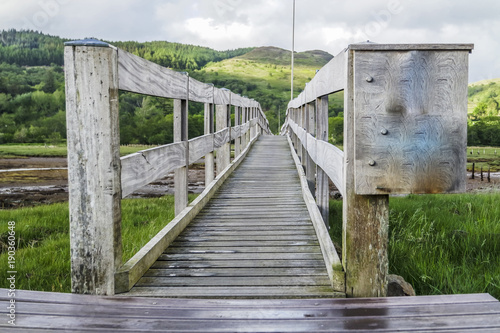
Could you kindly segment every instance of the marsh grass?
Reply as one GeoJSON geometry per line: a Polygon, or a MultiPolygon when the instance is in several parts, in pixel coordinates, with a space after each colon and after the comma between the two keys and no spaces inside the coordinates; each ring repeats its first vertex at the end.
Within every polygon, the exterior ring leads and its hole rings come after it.
{"type": "MultiPolygon", "coordinates": [[[[67,148],[66,144],[49,145],[39,144],[6,144],[0,145],[0,158],[12,158],[35,157],[67,157],[67,148]]],[[[152,146],[142,145],[133,145],[129,146],[120,146],[120,155],[123,156],[142,150],[152,148],[152,146]]]]}
{"type": "MultiPolygon", "coordinates": [[[[17,278],[16,285],[17,289],[63,292],[71,292],[69,230],[69,212],[67,203],[56,204],[11,210],[0,210],[0,272],[1,288],[7,287],[7,259],[6,246],[8,221],[15,221],[17,246],[16,259],[17,278]]],[[[126,199],[122,201],[122,228],[123,250],[123,262],[127,261],[174,217],[174,196],[166,196],[161,198],[145,199],[126,199]]],[[[190,202],[195,199],[196,195],[189,195],[190,202]]]]}
{"type": "MultiPolygon", "coordinates": [[[[413,285],[418,295],[477,293],[488,293],[500,300],[500,193],[483,194],[439,195],[410,195],[406,197],[390,197],[389,263],[389,273],[400,275],[413,285]]],[[[331,202],[331,211],[332,238],[336,244],[341,244],[341,218],[342,202],[331,202]]]]}

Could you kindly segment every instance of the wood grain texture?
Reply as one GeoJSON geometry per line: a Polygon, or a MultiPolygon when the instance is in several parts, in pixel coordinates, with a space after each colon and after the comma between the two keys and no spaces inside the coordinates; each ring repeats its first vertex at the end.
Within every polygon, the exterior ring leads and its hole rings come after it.
{"type": "MultiPolygon", "coordinates": [[[[214,131],[214,104],[206,103],[204,106],[204,135],[213,135],[214,131]]],[[[215,176],[215,162],[214,153],[210,151],[205,157],[205,184],[210,184],[214,180],[215,176]]]]}
{"type": "Polygon", "coordinates": [[[122,249],[121,238],[121,202],[119,142],[118,81],[116,49],[106,47],[66,46],[65,52],[66,106],[67,113],[68,169],[70,207],[70,222],[71,272],[72,292],[108,295],[114,295],[114,272],[121,264],[122,249]]]}
{"type": "Polygon", "coordinates": [[[175,214],[177,215],[187,207],[188,203],[188,175],[189,155],[188,132],[188,100],[174,99],[174,126],[173,130],[174,134],[174,142],[183,142],[185,150],[184,155],[184,166],[181,167],[174,170],[174,182],[175,204],[175,214]]]}
{"type": "Polygon", "coordinates": [[[122,197],[125,197],[140,188],[164,176],[178,168],[186,166],[186,157],[185,157],[187,142],[179,142],[149,149],[125,156],[121,158],[121,162],[122,168],[121,172],[122,190],[122,197]]]}
{"type": "Polygon", "coordinates": [[[163,252],[177,237],[184,229],[205,206],[223,184],[224,182],[245,158],[251,147],[247,147],[238,158],[237,157],[223,173],[217,175],[214,181],[206,184],[205,189],[190,205],[179,214],[164,228],[156,235],[115,273],[115,283],[116,293],[121,293],[129,291],[135,284],[154,263],[163,252]]]}
{"type": "Polygon", "coordinates": [[[187,86],[188,76],[174,71],[151,62],[120,49],[118,49],[118,67],[119,89],[132,92],[161,97],[182,99],[186,99],[188,95],[187,86]]]}
{"type": "Polygon", "coordinates": [[[214,97],[214,86],[211,84],[206,84],[189,77],[189,100],[191,101],[203,103],[213,103],[214,97]]]}
{"type": "Polygon", "coordinates": [[[227,128],[223,128],[225,129],[220,130],[214,134],[214,147],[215,149],[219,149],[230,141],[230,136],[229,129],[227,128]]]}
{"type": "Polygon", "coordinates": [[[230,91],[226,89],[214,88],[214,99],[213,103],[216,105],[229,105],[230,103],[231,97],[231,93],[230,91]]]}
{"type": "Polygon", "coordinates": [[[202,136],[189,140],[189,164],[192,164],[208,154],[213,152],[214,148],[214,134],[210,134],[202,136]]]}
{"type": "Polygon", "coordinates": [[[447,193],[464,192],[466,183],[467,101],[468,69],[468,51],[436,51],[378,52],[356,51],[355,56],[355,146],[356,194],[368,194],[447,193]],[[368,77],[372,78],[370,82],[366,81],[368,77]]]}
{"type": "MultiPolygon", "coordinates": [[[[328,229],[330,228],[329,223],[329,181],[327,173],[318,165],[316,171],[317,176],[316,185],[316,201],[324,221],[328,229]]],[[[328,96],[326,95],[316,100],[316,139],[319,141],[328,142],[328,96]]],[[[316,145],[316,149],[315,151],[316,157],[313,161],[318,164],[318,153],[323,153],[318,151],[318,145],[316,145]]],[[[343,165],[343,162],[339,164],[343,165]]]]}
{"type": "Polygon", "coordinates": [[[358,44],[350,44],[349,47],[350,50],[380,51],[456,51],[460,50],[469,52],[473,50],[475,44],[466,43],[456,44],[452,43],[444,44],[427,44],[423,43],[415,44],[389,44],[367,43],[360,43],[358,44]]]}
{"type": "Polygon", "coordinates": [[[176,297],[186,296],[193,297],[307,297],[339,296],[331,287],[315,228],[311,221],[285,137],[261,136],[248,155],[246,159],[199,214],[164,252],[141,281],[131,290],[131,295],[152,295],[155,288],[157,295],[176,297]],[[200,269],[209,269],[210,274],[200,274],[200,269]],[[291,269],[298,273],[293,277],[286,271],[291,269]],[[258,269],[253,273],[248,273],[253,268],[258,269]],[[258,270],[259,276],[254,275],[258,270]]]}
{"type": "Polygon", "coordinates": [[[346,89],[344,93],[344,173],[343,214],[343,244],[342,261],[346,275],[346,294],[351,297],[384,297],[387,291],[388,257],[387,253],[388,239],[388,224],[389,200],[388,195],[369,196],[357,195],[355,191],[355,172],[354,168],[355,152],[355,125],[354,51],[350,50],[348,57],[348,71],[346,89]]]}

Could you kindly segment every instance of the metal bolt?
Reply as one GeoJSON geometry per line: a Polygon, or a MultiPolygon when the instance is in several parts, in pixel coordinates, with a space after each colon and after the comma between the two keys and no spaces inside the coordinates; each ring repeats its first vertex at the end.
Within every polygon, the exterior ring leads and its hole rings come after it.
{"type": "Polygon", "coordinates": [[[374,79],[370,76],[366,77],[366,79],[367,82],[372,82],[373,80],[374,79]]]}
{"type": "Polygon", "coordinates": [[[388,130],[386,129],[382,129],[381,132],[382,135],[387,135],[388,134],[388,130]]]}
{"type": "Polygon", "coordinates": [[[376,162],[374,160],[370,160],[368,164],[371,166],[375,166],[376,162]]]}

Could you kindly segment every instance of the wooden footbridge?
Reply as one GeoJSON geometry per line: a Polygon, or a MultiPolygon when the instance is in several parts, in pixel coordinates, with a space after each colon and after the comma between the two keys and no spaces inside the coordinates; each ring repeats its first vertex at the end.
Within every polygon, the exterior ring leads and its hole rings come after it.
{"type": "Polygon", "coordinates": [[[487,294],[392,298],[385,298],[387,291],[388,195],[392,193],[447,193],[464,191],[465,183],[468,55],[473,45],[382,45],[369,43],[351,45],[317,73],[298,98],[290,102],[281,136],[272,136],[267,121],[258,102],[192,79],[94,39],[66,43],[65,53],[72,274],[72,294],[1,290],[2,311],[10,321],[0,322],[1,329],[85,331],[251,332],[290,331],[467,331],[498,332],[500,328],[500,303],[487,294]],[[122,263],[121,200],[133,191],[174,171],[176,217],[130,260],[122,263]],[[118,90],[174,99],[174,143],[119,158],[118,90]],[[328,143],[328,95],[344,90],[344,151],[328,143]],[[328,232],[329,181],[333,182],[343,195],[343,249],[335,249],[328,232]],[[189,205],[187,199],[188,167],[204,157],[206,174],[206,190],[189,205]],[[205,136],[188,138],[188,103],[205,104],[205,136]],[[433,181],[428,181],[432,169],[433,181]]]}

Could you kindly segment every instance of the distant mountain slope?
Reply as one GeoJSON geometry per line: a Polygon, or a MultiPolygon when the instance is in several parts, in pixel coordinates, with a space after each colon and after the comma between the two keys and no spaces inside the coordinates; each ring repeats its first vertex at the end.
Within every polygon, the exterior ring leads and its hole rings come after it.
{"type": "Polygon", "coordinates": [[[500,79],[492,79],[488,80],[485,80],[473,83],[469,85],[468,94],[468,100],[469,102],[468,109],[470,116],[477,118],[479,117],[492,116],[500,116],[500,79]]]}
{"type": "MultiPolygon", "coordinates": [[[[253,48],[243,48],[232,50],[222,51],[218,51],[205,47],[160,41],[146,42],[142,43],[131,41],[117,42],[109,42],[113,45],[135,54],[160,65],[178,70],[192,70],[199,69],[210,62],[215,62],[241,55],[253,50],[253,48]]],[[[60,37],[47,35],[40,32],[30,31],[18,31],[14,29],[4,30],[0,32],[0,63],[16,64],[20,66],[49,66],[52,64],[63,66],[63,56],[64,42],[69,41],[60,37]]]]}
{"type": "MultiPolygon", "coordinates": [[[[287,66],[291,64],[291,53],[290,51],[275,47],[260,47],[236,58],[241,59],[257,61],[261,63],[270,63],[278,65],[283,65],[287,66]]],[[[313,50],[300,53],[295,53],[295,64],[314,66],[322,66],[332,59],[334,57],[326,52],[318,50],[313,50]]]]}

